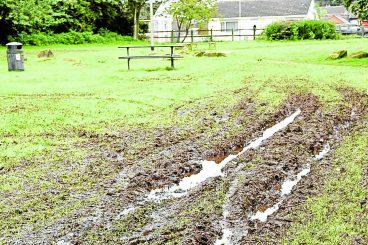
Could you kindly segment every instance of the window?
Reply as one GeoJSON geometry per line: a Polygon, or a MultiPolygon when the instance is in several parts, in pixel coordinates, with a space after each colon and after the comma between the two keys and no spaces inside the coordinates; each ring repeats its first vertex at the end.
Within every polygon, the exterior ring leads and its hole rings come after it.
{"type": "Polygon", "coordinates": [[[224,32],[229,32],[233,30],[237,30],[238,28],[238,22],[234,21],[235,22],[221,22],[221,31],[224,32]]]}

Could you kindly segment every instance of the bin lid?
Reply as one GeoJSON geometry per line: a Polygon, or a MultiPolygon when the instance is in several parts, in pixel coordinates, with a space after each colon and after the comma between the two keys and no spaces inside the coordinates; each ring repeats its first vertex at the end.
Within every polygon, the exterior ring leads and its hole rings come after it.
{"type": "Polygon", "coordinates": [[[16,42],[12,42],[5,45],[8,46],[18,46],[22,45],[22,43],[16,42]]]}

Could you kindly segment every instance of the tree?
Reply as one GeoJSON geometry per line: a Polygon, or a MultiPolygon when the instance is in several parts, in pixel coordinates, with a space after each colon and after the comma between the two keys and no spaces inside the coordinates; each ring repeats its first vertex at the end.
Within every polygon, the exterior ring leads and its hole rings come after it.
{"type": "Polygon", "coordinates": [[[213,17],[217,14],[217,0],[179,0],[172,3],[167,12],[172,15],[177,24],[179,33],[177,40],[179,43],[181,40],[181,31],[185,29],[185,35],[182,41],[183,43],[188,36],[189,30],[195,23],[199,26],[203,26],[213,17]]]}
{"type": "Polygon", "coordinates": [[[131,24],[128,18],[129,14],[126,7],[121,0],[27,0],[0,0],[0,43],[5,43],[9,40],[8,36],[18,36],[20,33],[29,34],[40,32],[53,33],[58,33],[67,32],[71,30],[80,32],[87,31],[97,32],[101,29],[108,29],[123,34],[127,34],[131,35],[131,24]]]}
{"type": "Polygon", "coordinates": [[[141,11],[146,2],[146,0],[126,0],[125,3],[128,7],[133,17],[133,35],[134,39],[138,39],[139,35],[139,29],[140,17],[141,11]]]}
{"type": "Polygon", "coordinates": [[[368,19],[368,0],[344,0],[344,3],[347,8],[348,8],[356,15],[362,20],[368,19]]]}

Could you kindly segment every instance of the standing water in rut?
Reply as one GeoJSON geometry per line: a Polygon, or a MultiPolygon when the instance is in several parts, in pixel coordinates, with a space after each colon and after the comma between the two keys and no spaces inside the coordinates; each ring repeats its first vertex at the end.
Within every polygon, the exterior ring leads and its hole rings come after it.
{"type": "Polygon", "coordinates": [[[261,137],[257,138],[245,147],[244,147],[242,151],[235,155],[230,155],[218,164],[214,161],[201,161],[202,169],[198,174],[183,178],[180,183],[169,188],[156,189],[151,191],[147,198],[149,200],[157,200],[157,201],[172,197],[181,197],[186,195],[190,189],[194,188],[208,179],[214,177],[223,176],[222,170],[227,164],[246,152],[251,149],[255,149],[259,147],[263,142],[271,137],[276,133],[287,127],[291,123],[301,114],[301,110],[299,109],[288,117],[283,120],[272,127],[264,131],[261,137]]]}
{"type": "MultiPolygon", "coordinates": [[[[280,201],[272,207],[262,212],[259,211],[250,218],[252,220],[258,220],[262,222],[265,222],[269,216],[276,212],[280,207],[280,206],[283,202],[285,197],[291,193],[293,188],[300,182],[303,177],[309,174],[311,170],[311,166],[307,165],[296,177],[295,179],[291,180],[286,180],[282,185],[280,197],[280,201]]],[[[314,157],[314,160],[317,161],[323,159],[325,156],[330,150],[330,146],[328,143],[324,148],[319,154],[314,157]]]]}
{"type": "Polygon", "coordinates": [[[199,185],[208,179],[214,177],[223,176],[222,169],[230,162],[246,152],[251,149],[255,149],[259,147],[266,140],[272,137],[276,133],[284,129],[290,124],[301,114],[301,110],[299,109],[280,122],[276,124],[270,128],[266,129],[260,137],[250,142],[247,146],[242,149],[242,151],[235,155],[230,155],[218,164],[214,161],[205,161],[205,160],[201,162],[202,170],[197,174],[186,177],[181,180],[179,184],[171,187],[167,187],[159,189],[152,190],[146,198],[135,206],[127,208],[120,213],[118,217],[120,218],[130,213],[135,211],[138,206],[143,204],[148,201],[154,201],[159,202],[162,200],[167,199],[172,197],[177,198],[187,195],[189,190],[199,185]]]}
{"type": "MultiPolygon", "coordinates": [[[[262,212],[260,211],[250,216],[249,220],[258,220],[261,222],[266,222],[269,216],[277,212],[287,196],[290,195],[293,189],[301,180],[301,179],[309,174],[311,170],[311,166],[308,164],[303,167],[303,168],[294,179],[289,179],[283,182],[280,193],[280,198],[278,202],[273,206],[269,208],[262,212]]],[[[227,221],[226,220],[229,213],[228,208],[225,204],[223,213],[224,219],[222,234],[223,233],[222,239],[215,242],[215,245],[226,245],[233,244],[231,239],[233,235],[232,229],[226,225],[227,221]]],[[[318,161],[322,159],[329,153],[331,148],[328,143],[321,152],[313,158],[314,161],[318,161]]],[[[235,191],[235,189],[233,189],[228,197],[229,198],[235,191]]]]}

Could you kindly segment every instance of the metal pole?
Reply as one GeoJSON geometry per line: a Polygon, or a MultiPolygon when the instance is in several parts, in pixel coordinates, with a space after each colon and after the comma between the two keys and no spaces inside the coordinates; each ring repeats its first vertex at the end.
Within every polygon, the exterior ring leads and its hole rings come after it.
{"type": "Polygon", "coordinates": [[[257,27],[255,24],[253,27],[253,40],[256,40],[256,33],[257,27]]]}
{"type": "Polygon", "coordinates": [[[150,25],[151,31],[151,50],[154,51],[154,32],[153,28],[154,30],[153,15],[153,1],[155,0],[150,0],[150,21],[151,19],[150,23],[151,27],[150,25]]]}
{"type": "Polygon", "coordinates": [[[242,7],[241,0],[239,0],[239,17],[242,17],[242,7]]]}

